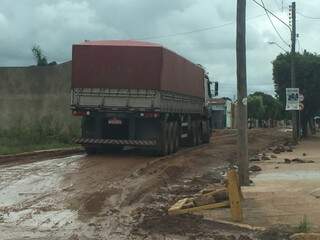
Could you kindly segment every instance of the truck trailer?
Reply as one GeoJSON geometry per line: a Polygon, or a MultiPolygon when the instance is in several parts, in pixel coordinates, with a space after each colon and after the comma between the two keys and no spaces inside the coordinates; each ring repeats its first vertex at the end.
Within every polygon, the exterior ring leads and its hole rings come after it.
{"type": "Polygon", "coordinates": [[[154,149],[160,155],[165,155],[173,153],[183,146],[193,146],[209,142],[211,134],[210,117],[205,103],[210,94],[209,80],[202,67],[173,52],[158,44],[136,41],[88,41],[73,45],[72,52],[72,73],[71,96],[71,107],[73,115],[82,117],[82,134],[80,138],[74,139],[76,143],[83,145],[89,155],[107,149],[119,149],[125,146],[154,149]]]}

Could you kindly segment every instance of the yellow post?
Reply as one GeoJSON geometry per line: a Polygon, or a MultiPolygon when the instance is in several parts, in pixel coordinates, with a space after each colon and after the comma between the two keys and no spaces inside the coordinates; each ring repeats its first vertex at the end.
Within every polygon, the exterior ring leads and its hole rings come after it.
{"type": "Polygon", "coordinates": [[[237,173],[235,170],[229,170],[227,174],[228,180],[228,188],[230,207],[232,220],[238,222],[242,222],[243,220],[242,208],[241,203],[242,196],[237,173]]]}

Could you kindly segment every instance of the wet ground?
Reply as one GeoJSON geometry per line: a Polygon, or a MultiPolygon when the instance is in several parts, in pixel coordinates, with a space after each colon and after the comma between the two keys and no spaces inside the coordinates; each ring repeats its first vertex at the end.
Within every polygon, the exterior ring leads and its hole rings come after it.
{"type": "MultiPolygon", "coordinates": [[[[133,150],[99,156],[77,155],[65,158],[36,161],[18,161],[0,165],[0,239],[162,239],[166,236],[176,239],[204,239],[208,235],[212,236],[226,233],[240,236],[243,230],[235,229],[201,218],[192,216],[185,216],[176,218],[168,217],[166,211],[171,204],[182,197],[192,194],[209,184],[221,181],[222,175],[229,165],[235,163],[236,151],[236,136],[233,130],[216,132],[210,144],[182,150],[172,156],[164,158],[156,158],[147,153],[133,150]],[[198,238],[202,234],[204,238],[198,238]]],[[[286,137],[284,133],[274,130],[252,130],[249,138],[251,154],[257,153],[275,142],[283,141],[286,137]]]]}
{"type": "MultiPolygon", "coordinates": [[[[126,189],[124,179],[132,174],[145,163],[154,160],[149,156],[145,156],[130,152],[117,154],[91,157],[84,155],[78,155],[70,157],[29,163],[2,165],[0,177],[0,208],[1,212],[0,219],[1,239],[19,239],[23,238],[42,239],[47,235],[57,238],[65,237],[80,232],[83,237],[95,238],[96,224],[97,218],[101,217],[100,214],[106,216],[114,211],[119,211],[116,207],[126,189]],[[105,211],[107,207],[110,212],[105,211]]],[[[111,226],[104,230],[109,234],[113,231],[111,226]]]]}
{"type": "Polygon", "coordinates": [[[299,145],[294,148],[292,152],[285,152],[278,155],[276,159],[261,163],[262,172],[252,179],[256,186],[244,190],[247,197],[252,202],[247,206],[253,206],[247,212],[248,218],[251,222],[255,218],[255,224],[274,225],[274,224],[285,223],[298,226],[302,222],[304,217],[306,217],[314,231],[320,231],[320,136],[314,136],[302,141],[299,145]],[[285,159],[291,160],[298,159],[299,161],[293,161],[289,163],[284,162],[285,159]]]}
{"type": "MultiPolygon", "coordinates": [[[[257,226],[269,227],[280,224],[287,224],[297,227],[302,223],[304,218],[306,219],[313,231],[320,232],[320,136],[314,136],[305,140],[288,152],[286,151],[279,154],[275,154],[271,151],[265,151],[265,155],[270,157],[265,161],[252,162],[252,165],[257,165],[261,167],[262,171],[257,173],[252,176],[253,186],[243,188],[244,198],[245,196],[244,207],[245,222],[252,225],[257,226]]],[[[209,218],[221,218],[226,220],[231,218],[227,216],[225,209],[214,214],[210,214],[209,218]]]]}

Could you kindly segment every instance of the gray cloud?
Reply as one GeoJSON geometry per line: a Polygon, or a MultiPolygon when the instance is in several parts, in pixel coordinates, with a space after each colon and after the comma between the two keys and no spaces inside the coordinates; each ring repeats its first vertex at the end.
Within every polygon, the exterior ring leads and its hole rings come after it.
{"type": "MultiPolygon", "coordinates": [[[[148,39],[148,41],[158,42],[197,63],[204,65],[213,77],[220,82],[221,95],[232,96],[236,93],[235,42],[235,27],[236,1],[208,0],[116,0],[40,0],[24,1],[0,0],[0,53],[0,66],[9,66],[29,65],[34,64],[30,49],[35,44],[39,44],[50,60],[60,62],[71,59],[71,45],[86,39],[92,40],[101,39],[148,39]],[[197,29],[222,25],[232,22],[232,24],[209,30],[174,36],[166,36],[173,34],[187,32],[197,29]]],[[[272,28],[266,16],[259,16],[265,13],[252,2],[248,0],[247,13],[247,54],[248,76],[248,91],[252,92],[257,90],[272,93],[273,89],[271,62],[281,50],[275,46],[267,44],[268,41],[275,41],[285,47],[272,28]]],[[[297,29],[300,34],[300,42],[301,48],[305,48],[313,52],[319,51],[320,33],[320,21],[309,20],[298,15],[297,29]]],[[[308,15],[315,16],[319,13],[318,1],[314,0],[305,1],[297,0],[297,10],[308,15]]],[[[266,6],[276,12],[284,21],[288,21],[288,11],[281,12],[281,0],[265,0],[266,6]]],[[[284,38],[289,41],[289,31],[274,19],[275,24],[284,38]]],[[[284,0],[285,7],[289,5],[290,0],[284,0]]]]}

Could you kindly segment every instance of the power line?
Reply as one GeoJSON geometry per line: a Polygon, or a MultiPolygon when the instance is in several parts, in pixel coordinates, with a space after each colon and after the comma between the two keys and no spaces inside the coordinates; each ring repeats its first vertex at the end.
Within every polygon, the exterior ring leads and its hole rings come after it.
{"type": "MultiPolygon", "coordinates": [[[[182,35],[186,35],[195,33],[207,31],[224,27],[235,24],[234,20],[233,22],[229,22],[219,25],[203,28],[193,30],[184,32],[169,34],[154,36],[149,37],[135,38],[138,40],[149,40],[165,38],[178,36],[182,35]]],[[[258,18],[264,16],[265,16],[265,14],[261,14],[259,15],[247,18],[247,21],[258,18]]]]}
{"type": "Polygon", "coordinates": [[[287,50],[280,45],[276,42],[272,41],[267,42],[270,44],[273,44],[277,46],[285,52],[288,52],[288,50],[287,50]]]}
{"type": "Polygon", "coordinates": [[[296,13],[305,18],[316,20],[320,20],[320,17],[313,17],[305,15],[299,12],[296,13]]]}
{"type": "Polygon", "coordinates": [[[224,24],[215,26],[203,28],[190,31],[177,33],[173,34],[160,35],[156,36],[148,37],[139,38],[138,40],[143,40],[158,39],[162,38],[173,37],[181,35],[186,35],[194,33],[206,31],[210,30],[224,27],[230,25],[234,24],[234,22],[229,22],[224,24]]]}
{"type": "Polygon", "coordinates": [[[261,0],[262,5],[270,22],[271,24],[278,36],[282,41],[284,43],[289,47],[291,46],[283,39],[283,38],[275,26],[267,10],[263,1],[264,0],[261,0]]]}
{"type": "Polygon", "coordinates": [[[291,27],[285,22],[271,11],[266,8],[261,4],[255,0],[252,0],[252,1],[261,7],[270,14],[274,17],[279,21],[285,25],[286,26],[287,26],[291,33],[291,27]]]}

